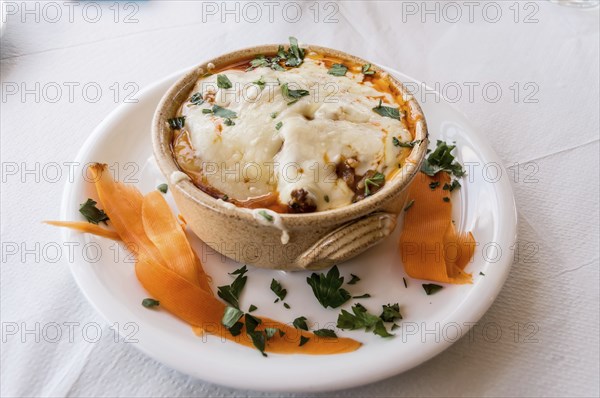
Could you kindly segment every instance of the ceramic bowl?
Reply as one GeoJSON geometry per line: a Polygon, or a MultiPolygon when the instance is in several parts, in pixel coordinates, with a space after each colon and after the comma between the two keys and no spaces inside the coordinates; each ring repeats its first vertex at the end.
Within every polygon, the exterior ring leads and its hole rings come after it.
{"type": "MultiPolygon", "coordinates": [[[[152,127],[153,150],[158,164],[167,181],[180,212],[193,232],[214,250],[241,263],[263,268],[287,270],[321,269],[354,257],[389,236],[395,228],[397,219],[405,204],[408,186],[418,171],[426,154],[427,144],[427,130],[425,118],[418,103],[400,82],[390,76],[391,83],[403,96],[410,109],[408,117],[415,121],[414,138],[422,141],[413,147],[402,169],[375,194],[350,205],[336,209],[304,214],[281,214],[277,223],[268,224],[250,209],[242,208],[212,197],[199,189],[187,178],[180,178],[182,174],[173,156],[172,147],[173,132],[168,126],[167,120],[176,116],[179,108],[189,97],[196,82],[208,69],[208,64],[213,64],[217,70],[240,61],[250,59],[259,54],[271,55],[277,53],[278,45],[264,45],[235,51],[205,62],[194,68],[174,84],[162,98],[155,112],[152,127]]],[[[303,48],[353,63],[364,64],[369,62],[337,50],[306,44],[303,48]]],[[[373,65],[376,73],[388,73],[373,65]]]]}

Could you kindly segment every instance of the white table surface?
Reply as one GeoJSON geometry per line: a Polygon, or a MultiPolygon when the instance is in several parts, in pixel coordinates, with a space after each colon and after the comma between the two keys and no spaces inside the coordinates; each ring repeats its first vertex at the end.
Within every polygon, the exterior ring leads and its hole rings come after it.
{"type": "Polygon", "coordinates": [[[459,2],[448,8],[444,2],[355,1],[317,4],[320,12],[315,23],[314,1],[299,2],[287,9],[287,22],[282,15],[284,2],[274,2],[273,23],[269,22],[268,5],[260,1],[262,20],[254,23],[255,11],[238,2],[240,22],[235,22],[235,14],[223,15],[221,1],[205,6],[198,2],[151,1],[135,3],[101,3],[101,19],[94,23],[98,3],[56,2],[51,5],[6,1],[7,23],[1,42],[1,211],[2,257],[0,290],[2,331],[1,396],[277,396],[254,391],[233,390],[187,377],[147,357],[130,344],[116,343],[109,325],[96,314],[77,288],[67,268],[66,251],[60,261],[52,262],[51,244],[60,241],[57,231],[39,222],[57,217],[68,170],[64,163],[72,161],[94,127],[132,91],[138,91],[166,75],[216,55],[250,45],[285,41],[293,34],[303,42],[335,47],[397,69],[432,86],[438,86],[455,99],[457,86],[463,90],[455,105],[479,128],[502,159],[513,182],[519,212],[518,249],[505,248],[516,256],[513,269],[497,300],[478,325],[493,325],[503,333],[497,340],[478,332],[459,341],[441,355],[406,373],[375,384],[325,395],[349,397],[381,396],[599,396],[599,9],[583,11],[545,2],[459,2]],[[82,338],[82,328],[95,322],[102,326],[102,338],[93,344],[82,338]],[[63,175],[56,182],[51,170],[53,162],[60,164],[63,175]],[[63,335],[54,342],[53,322],[61,325],[63,335]],[[294,23],[296,5],[303,11],[300,21],[294,23]],[[102,88],[102,95],[93,103],[94,87],[102,88]],[[73,337],[69,338],[67,322],[75,322],[73,337]],[[463,16],[456,22],[456,4],[463,16]],[[61,98],[55,101],[56,87],[60,87],[61,98]],[[326,15],[334,12],[333,21],[325,22],[326,15]],[[425,8],[440,12],[421,15],[425,8]],[[80,90],[88,83],[87,98],[80,90]],[[23,88],[32,91],[22,99],[23,88]],[[71,100],[68,85],[75,87],[71,100]],[[495,100],[498,86],[503,94],[495,100]]]}

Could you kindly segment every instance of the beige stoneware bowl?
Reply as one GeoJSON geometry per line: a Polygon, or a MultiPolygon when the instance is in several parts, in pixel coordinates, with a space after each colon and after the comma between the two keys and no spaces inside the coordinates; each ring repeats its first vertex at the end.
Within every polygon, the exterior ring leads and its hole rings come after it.
{"type": "MultiPolygon", "coordinates": [[[[200,190],[188,179],[172,178],[181,172],[173,156],[171,145],[174,132],[168,127],[167,120],[176,116],[179,108],[189,97],[196,82],[208,69],[208,65],[212,63],[217,70],[259,54],[270,55],[277,53],[278,45],[264,45],[231,52],[197,66],[174,84],[162,98],[155,112],[152,128],[153,149],[158,164],[167,181],[179,210],[194,233],[214,250],[241,263],[269,269],[293,270],[320,269],[350,259],[378,243],[391,234],[395,227],[399,213],[403,210],[406,199],[408,186],[418,171],[426,154],[427,144],[427,129],[425,119],[420,106],[400,82],[390,76],[390,80],[407,101],[412,114],[406,116],[418,119],[415,126],[415,140],[423,140],[413,148],[402,169],[375,194],[353,204],[337,209],[305,214],[280,214],[281,226],[265,225],[264,220],[257,219],[252,211],[214,198],[200,190]],[[285,245],[281,240],[283,229],[289,236],[289,240],[285,245]]],[[[352,63],[365,64],[369,62],[340,51],[306,44],[306,51],[312,51],[342,59],[352,63]]],[[[379,73],[387,73],[373,65],[374,70],[379,73]]]]}

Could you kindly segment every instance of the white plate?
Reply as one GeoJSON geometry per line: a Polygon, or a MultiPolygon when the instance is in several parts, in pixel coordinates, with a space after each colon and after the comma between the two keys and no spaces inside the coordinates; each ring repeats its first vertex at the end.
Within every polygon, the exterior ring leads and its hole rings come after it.
{"type": "MultiPolygon", "coordinates": [[[[470,324],[478,321],[492,303],[504,283],[512,262],[511,250],[516,238],[516,212],[512,190],[505,172],[499,182],[485,181],[483,164],[502,164],[494,152],[469,124],[463,115],[443,101],[423,104],[433,144],[439,138],[457,142],[461,162],[477,162],[463,186],[453,197],[456,223],[460,230],[471,230],[479,244],[472,263],[466,269],[474,275],[474,285],[447,286],[435,295],[427,296],[420,285],[427,282],[407,278],[408,288],[403,285],[404,272],[397,249],[399,229],[386,241],[339,267],[348,280],[351,272],[361,277],[361,281],[347,288],[354,296],[369,292],[373,298],[349,301],[343,308],[347,309],[358,300],[373,313],[380,314],[382,304],[400,302],[403,318],[394,338],[386,339],[360,331],[339,331],[340,335],[351,337],[365,343],[357,352],[342,355],[320,356],[271,354],[265,359],[257,351],[211,336],[200,338],[193,334],[190,327],[165,311],[147,310],[139,304],[148,296],[135,277],[133,264],[123,249],[115,250],[116,242],[64,229],[63,236],[65,241],[88,245],[69,267],[88,300],[112,325],[116,323],[123,336],[148,355],[180,371],[207,381],[238,388],[277,391],[320,391],[353,387],[390,377],[418,365],[439,353],[468,332],[470,324]]],[[[108,163],[122,182],[136,182],[143,193],[148,192],[164,181],[151,158],[150,126],[154,109],[162,95],[183,72],[179,72],[153,85],[139,94],[139,103],[121,105],[98,126],[79,153],[77,161],[83,164],[96,161],[108,163]]],[[[310,272],[289,273],[250,268],[247,286],[241,297],[242,309],[254,303],[259,309],[254,314],[289,322],[299,316],[306,316],[311,327],[334,327],[340,309],[322,309],[305,280],[310,272]],[[281,303],[274,304],[275,295],[268,289],[272,278],[278,279],[288,291],[289,310],[284,309],[281,303]]],[[[202,258],[207,272],[213,276],[213,287],[231,283],[228,273],[240,266],[209,249],[194,237],[195,246],[202,258]]],[[[94,194],[93,185],[79,178],[65,188],[61,217],[66,220],[79,220],[78,205],[94,194]]],[[[390,69],[403,81],[415,81],[390,69]]],[[[487,172],[493,178],[493,169],[488,167],[487,172]]]]}

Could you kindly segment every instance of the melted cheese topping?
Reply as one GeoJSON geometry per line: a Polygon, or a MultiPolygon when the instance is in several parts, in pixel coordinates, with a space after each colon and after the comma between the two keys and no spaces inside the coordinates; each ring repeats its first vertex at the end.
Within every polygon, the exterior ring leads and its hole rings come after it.
{"type": "Polygon", "coordinates": [[[407,150],[393,145],[394,137],[402,142],[410,142],[413,138],[404,123],[396,119],[382,116],[372,110],[382,99],[384,106],[399,108],[392,95],[377,89],[369,82],[365,82],[363,73],[349,71],[344,77],[328,74],[328,68],[322,60],[306,56],[301,66],[284,71],[276,71],[264,66],[253,70],[229,69],[200,79],[191,93],[201,93],[206,101],[201,105],[184,104],[180,113],[186,116],[185,125],[194,154],[196,170],[201,170],[203,182],[232,198],[240,201],[275,193],[282,204],[290,203],[293,190],[304,189],[320,211],[352,204],[354,193],[336,173],[336,164],[344,159],[355,159],[355,173],[362,176],[369,170],[375,170],[389,177],[398,169],[401,153],[407,150]],[[310,94],[291,104],[294,98],[284,96],[282,87],[287,83],[290,90],[307,90],[310,94]],[[208,113],[214,104],[236,113],[236,117],[228,120],[218,114],[208,113]],[[226,75],[233,87],[226,89],[217,87],[217,75],[226,75]]]}

